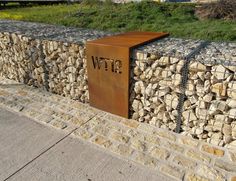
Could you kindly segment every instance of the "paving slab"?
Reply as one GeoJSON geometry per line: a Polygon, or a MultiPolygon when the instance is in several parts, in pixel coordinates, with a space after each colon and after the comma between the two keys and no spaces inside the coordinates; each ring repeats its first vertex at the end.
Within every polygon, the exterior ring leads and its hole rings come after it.
{"type": "Polygon", "coordinates": [[[68,137],[65,139],[39,158],[37,160],[15,175],[10,180],[24,181],[27,180],[36,181],[40,180],[47,181],[92,181],[157,181],[163,180],[162,181],[174,180],[173,179],[169,179],[156,171],[119,158],[107,153],[93,145],[86,143],[79,139],[68,137]]]}
{"type": "Polygon", "coordinates": [[[36,157],[65,136],[65,133],[50,128],[42,125],[26,117],[9,111],[0,107],[0,180],[4,180],[16,171],[36,157]]]}

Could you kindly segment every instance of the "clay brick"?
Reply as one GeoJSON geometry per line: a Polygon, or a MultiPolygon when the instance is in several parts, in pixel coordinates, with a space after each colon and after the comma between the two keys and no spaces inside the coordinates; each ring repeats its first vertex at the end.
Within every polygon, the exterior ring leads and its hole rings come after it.
{"type": "Polygon", "coordinates": [[[92,129],[94,132],[99,134],[103,136],[107,136],[109,132],[109,129],[103,125],[98,125],[96,126],[92,129]]]}
{"type": "Polygon", "coordinates": [[[203,145],[202,147],[202,151],[212,154],[219,157],[225,156],[224,155],[225,152],[223,150],[207,145],[203,145]]]}
{"type": "Polygon", "coordinates": [[[206,155],[202,153],[197,152],[193,150],[190,150],[187,152],[187,156],[198,161],[201,161],[205,163],[210,163],[211,159],[211,158],[206,155]]]}
{"type": "Polygon", "coordinates": [[[53,116],[44,114],[42,114],[38,116],[37,119],[46,123],[48,123],[54,119],[53,116]]]}
{"type": "Polygon", "coordinates": [[[0,91],[0,96],[8,96],[9,94],[7,91],[1,90],[0,91]]]}
{"type": "Polygon", "coordinates": [[[121,122],[125,125],[132,128],[137,128],[138,127],[140,123],[138,123],[138,121],[133,120],[123,119],[121,122]]]}
{"type": "Polygon", "coordinates": [[[164,173],[169,175],[180,180],[182,180],[184,175],[183,171],[176,167],[168,165],[163,165],[165,166],[162,166],[160,170],[164,173]]]}
{"type": "Polygon", "coordinates": [[[111,134],[111,138],[117,141],[122,143],[126,143],[129,142],[130,137],[125,135],[118,132],[114,132],[111,134]]]}
{"type": "Polygon", "coordinates": [[[178,155],[173,158],[173,162],[183,167],[188,168],[194,168],[196,166],[196,162],[193,161],[181,155],[178,155]]]}
{"type": "Polygon", "coordinates": [[[163,148],[157,147],[156,147],[152,149],[151,154],[153,157],[160,159],[167,160],[165,159],[169,158],[170,154],[169,151],[163,148]]]}
{"type": "Polygon", "coordinates": [[[188,145],[192,147],[197,147],[198,145],[198,141],[195,140],[191,138],[186,137],[182,137],[181,139],[180,137],[180,142],[183,144],[188,145]]]}
{"type": "Polygon", "coordinates": [[[145,123],[140,123],[140,124],[137,129],[143,131],[147,132],[148,133],[153,133],[154,132],[154,128],[150,125],[145,123]]]}
{"type": "Polygon", "coordinates": [[[99,135],[98,136],[97,135],[93,141],[95,143],[106,148],[111,146],[112,144],[112,142],[104,137],[99,135]]]}
{"type": "Polygon", "coordinates": [[[126,145],[120,144],[116,147],[114,147],[113,151],[119,154],[120,155],[125,156],[129,156],[135,151],[133,149],[126,145]]]}
{"type": "Polygon", "coordinates": [[[135,160],[139,162],[144,165],[146,165],[152,167],[156,167],[157,165],[157,160],[154,158],[148,155],[142,153],[138,153],[136,157],[135,156],[135,160]]]}
{"type": "Polygon", "coordinates": [[[229,155],[230,153],[230,157],[231,161],[236,162],[236,153],[230,152],[229,155]]]}
{"type": "Polygon", "coordinates": [[[131,142],[131,146],[135,149],[141,151],[146,151],[147,149],[147,144],[144,142],[138,139],[132,139],[131,142]]]}
{"type": "Polygon", "coordinates": [[[205,178],[207,178],[213,181],[225,181],[226,175],[221,171],[212,166],[208,166],[204,164],[199,164],[197,168],[195,168],[194,173],[196,173],[196,174],[201,176],[205,178]]]}
{"type": "Polygon", "coordinates": [[[63,122],[58,120],[52,120],[54,121],[50,122],[51,125],[57,128],[62,129],[64,129],[68,126],[63,122]]]}
{"type": "Polygon", "coordinates": [[[150,143],[156,145],[161,145],[161,141],[160,138],[155,135],[146,135],[144,138],[144,140],[148,143],[150,143]]]}
{"type": "Polygon", "coordinates": [[[215,165],[213,165],[228,172],[236,172],[236,165],[231,163],[220,160],[216,160],[215,165]]]}
{"type": "Polygon", "coordinates": [[[195,174],[191,174],[187,176],[186,177],[186,181],[212,181],[208,179],[195,174]]]}
{"type": "Polygon", "coordinates": [[[165,131],[159,130],[161,131],[156,131],[158,132],[154,133],[163,138],[165,138],[171,141],[176,141],[176,137],[169,131],[165,130],[167,131],[165,131]]]}
{"type": "Polygon", "coordinates": [[[86,104],[83,104],[79,102],[76,101],[72,103],[71,106],[71,107],[81,110],[87,109],[85,108],[87,107],[86,104]]]}
{"type": "Polygon", "coordinates": [[[71,119],[70,122],[76,125],[82,125],[85,121],[84,120],[77,117],[75,117],[71,119]]]}
{"type": "Polygon", "coordinates": [[[27,96],[29,94],[27,92],[20,90],[17,92],[18,95],[23,96],[27,96]]]}
{"type": "Polygon", "coordinates": [[[180,153],[184,152],[184,147],[180,146],[177,144],[169,142],[166,142],[165,145],[168,149],[179,152],[182,152],[180,153]]]}
{"type": "Polygon", "coordinates": [[[122,122],[120,121],[125,119],[119,116],[113,115],[109,113],[104,117],[107,119],[111,121],[120,122],[122,122]]]}
{"type": "Polygon", "coordinates": [[[86,140],[87,140],[93,136],[92,133],[89,132],[85,130],[79,129],[75,131],[74,130],[73,134],[80,137],[81,138],[85,139],[86,140]]]}

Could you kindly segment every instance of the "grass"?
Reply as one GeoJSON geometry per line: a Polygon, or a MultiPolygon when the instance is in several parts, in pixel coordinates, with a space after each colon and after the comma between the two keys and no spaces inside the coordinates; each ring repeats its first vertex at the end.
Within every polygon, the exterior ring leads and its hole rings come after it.
{"type": "Polygon", "coordinates": [[[172,36],[177,37],[208,40],[219,41],[236,41],[236,21],[216,20],[199,20],[194,14],[195,4],[171,3],[160,3],[144,1],[140,3],[117,4],[113,4],[109,2],[101,3],[94,0],[88,0],[81,4],[67,5],[34,6],[32,7],[12,7],[9,5],[6,9],[0,10],[0,18],[39,22],[84,28],[95,29],[117,32],[132,31],[132,30],[151,31],[160,31],[169,32],[172,36]]]}

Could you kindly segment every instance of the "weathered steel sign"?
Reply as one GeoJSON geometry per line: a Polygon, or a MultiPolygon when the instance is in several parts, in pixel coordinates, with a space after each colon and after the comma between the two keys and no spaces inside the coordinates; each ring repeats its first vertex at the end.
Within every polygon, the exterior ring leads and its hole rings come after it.
{"type": "Polygon", "coordinates": [[[129,32],[123,34],[115,35],[92,41],[88,41],[86,46],[88,78],[89,94],[90,105],[99,109],[121,116],[128,118],[129,116],[129,90],[130,68],[130,53],[131,49],[138,46],[146,43],[169,35],[166,33],[142,32],[129,32]]]}

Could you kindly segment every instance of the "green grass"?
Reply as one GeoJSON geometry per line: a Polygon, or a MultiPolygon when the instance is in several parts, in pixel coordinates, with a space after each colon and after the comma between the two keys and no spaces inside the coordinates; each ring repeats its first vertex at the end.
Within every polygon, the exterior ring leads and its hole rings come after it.
{"type": "Polygon", "coordinates": [[[194,14],[195,4],[170,3],[166,4],[162,4],[154,2],[149,2],[145,1],[140,3],[114,4],[107,2],[103,3],[93,2],[95,0],[90,0],[90,2],[86,1],[84,4],[64,5],[38,6],[31,7],[9,8],[4,10],[0,10],[0,18],[11,19],[40,22],[85,28],[104,30],[116,32],[120,32],[136,30],[147,31],[160,31],[169,32],[172,36],[177,37],[199,39],[219,41],[236,41],[236,21],[216,20],[208,20],[200,21],[194,14]]]}

